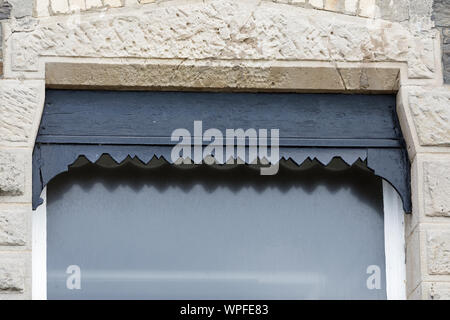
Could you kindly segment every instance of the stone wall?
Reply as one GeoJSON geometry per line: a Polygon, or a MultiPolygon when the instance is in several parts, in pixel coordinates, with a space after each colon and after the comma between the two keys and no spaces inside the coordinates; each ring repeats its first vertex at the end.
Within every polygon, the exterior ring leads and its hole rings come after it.
{"type": "MultiPolygon", "coordinates": [[[[4,0],[0,0],[0,22],[3,20],[8,19],[9,19],[11,10],[11,7],[9,3],[7,1],[5,4],[4,0]]],[[[3,58],[3,52],[2,48],[3,38],[3,34],[2,30],[1,23],[0,24],[0,65],[1,69],[4,69],[2,68],[3,58]]],[[[0,72],[0,77],[2,74],[2,70],[0,72]]]]}
{"type": "MultiPolygon", "coordinates": [[[[419,23],[421,32],[433,25],[429,19],[433,10],[436,26],[441,30],[443,41],[444,78],[449,78],[450,58],[449,48],[450,44],[448,9],[446,5],[447,0],[436,0],[433,7],[433,0],[420,1],[404,0],[395,1],[387,0],[262,0],[317,10],[329,11],[347,15],[380,19],[398,22],[405,24],[419,23]],[[428,23],[428,27],[422,28],[428,23]]],[[[79,15],[84,12],[97,12],[103,15],[108,13],[109,9],[124,7],[136,8],[150,4],[154,5],[164,2],[170,2],[170,0],[33,0],[0,0],[0,20],[12,17],[18,19],[31,16],[38,17],[45,17],[57,15],[79,15]]],[[[2,62],[2,49],[0,44],[0,64],[2,62]]],[[[1,44],[1,29],[0,25],[0,42],[1,44]]]]}
{"type": "Polygon", "coordinates": [[[442,43],[443,57],[444,79],[446,83],[450,83],[450,5],[448,0],[434,0],[433,7],[433,19],[437,28],[441,31],[442,43]]]}
{"type": "MultiPolygon", "coordinates": [[[[370,18],[377,18],[399,22],[405,22],[410,20],[410,15],[422,14],[424,10],[430,11],[432,0],[425,0],[423,4],[410,6],[410,0],[404,0],[389,1],[383,0],[261,0],[272,2],[291,5],[310,9],[330,11],[348,15],[370,18]]],[[[36,16],[41,17],[63,14],[70,14],[75,12],[96,11],[104,11],[110,8],[116,8],[125,6],[132,7],[139,7],[139,5],[154,4],[170,1],[171,0],[36,0],[36,16]]]]}
{"type": "MultiPolygon", "coordinates": [[[[32,16],[33,10],[33,0],[0,0],[0,67],[3,62],[3,51],[2,47],[3,39],[3,34],[1,24],[1,20],[6,20],[11,18],[14,19],[20,19],[32,16]]],[[[2,75],[2,71],[0,71],[0,78],[2,75]]]]}
{"type": "Polygon", "coordinates": [[[440,17],[447,7],[431,0],[419,1],[362,0],[356,1],[289,0],[283,1],[245,0],[175,0],[171,1],[103,0],[36,0],[31,12],[28,5],[14,7],[20,0],[10,1],[12,8],[3,21],[3,77],[0,81],[0,299],[26,299],[31,297],[31,154],[43,107],[45,87],[136,89],[197,89],[284,90],[300,92],[328,92],[397,93],[398,101],[397,109],[411,162],[413,214],[407,217],[406,233],[407,281],[408,298],[440,299],[449,298],[450,286],[449,248],[450,238],[450,88],[443,84],[441,35],[448,35],[440,17]]]}

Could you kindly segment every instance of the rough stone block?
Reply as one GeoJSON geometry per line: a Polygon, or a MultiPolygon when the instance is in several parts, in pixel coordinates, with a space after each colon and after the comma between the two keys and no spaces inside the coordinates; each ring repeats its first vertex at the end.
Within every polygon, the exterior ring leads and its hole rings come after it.
{"type": "Polygon", "coordinates": [[[30,0],[8,0],[8,1],[12,6],[12,15],[16,18],[22,18],[26,16],[31,16],[33,12],[33,5],[34,1],[30,0]]]}
{"type": "Polygon", "coordinates": [[[45,17],[49,16],[50,12],[49,13],[50,0],[38,0],[36,1],[35,2],[35,16],[38,17],[45,17]]]}
{"type": "Polygon", "coordinates": [[[103,17],[89,16],[82,20],[80,27],[83,32],[75,32],[62,21],[51,19],[39,24],[33,32],[18,32],[14,30],[10,38],[13,52],[11,64],[11,71],[39,71],[39,56],[66,57],[80,56],[87,57],[112,57],[174,59],[273,60],[345,61],[352,62],[408,62],[408,74],[410,78],[433,78],[435,69],[434,39],[431,34],[412,35],[403,25],[379,21],[375,28],[360,20],[349,23],[348,18],[338,14],[334,19],[330,19],[328,13],[307,14],[304,9],[293,6],[280,5],[268,2],[219,0],[207,2],[198,2],[173,6],[151,6],[138,10],[130,9],[127,14],[107,15],[103,17]]]}
{"type": "Polygon", "coordinates": [[[55,14],[68,13],[69,11],[69,9],[68,0],[50,0],[51,6],[51,11],[55,14]]]}
{"type": "MultiPolygon", "coordinates": [[[[3,42],[2,27],[0,23],[0,62],[4,61],[3,60],[3,54],[2,45],[1,45],[3,42]]],[[[0,67],[0,76],[1,76],[3,72],[2,68],[2,64],[0,67]]]]}
{"type": "Polygon", "coordinates": [[[450,283],[448,282],[425,282],[422,286],[424,289],[424,299],[433,300],[450,300],[450,283]]]}
{"type": "Polygon", "coordinates": [[[105,6],[114,7],[121,7],[123,5],[121,0],[104,0],[104,4],[105,6]]]}
{"type": "Polygon", "coordinates": [[[359,9],[359,15],[363,17],[374,18],[376,15],[377,11],[376,0],[360,0],[359,9]]]}
{"type": "Polygon", "coordinates": [[[450,44],[450,27],[448,28],[443,28],[442,31],[443,43],[446,44],[450,44]]]}
{"type": "Polygon", "coordinates": [[[450,156],[449,161],[435,162],[426,162],[423,164],[424,168],[424,184],[425,212],[426,216],[435,216],[450,217],[450,156]]]}
{"type": "Polygon", "coordinates": [[[345,10],[345,5],[344,1],[340,0],[325,0],[325,3],[324,8],[327,10],[338,12],[344,12],[345,10]]]}
{"type": "Polygon", "coordinates": [[[446,42],[443,45],[443,69],[444,79],[445,83],[450,84],[450,37],[445,37],[447,38],[444,38],[446,42]]]}
{"type": "Polygon", "coordinates": [[[87,10],[95,8],[99,8],[103,6],[103,4],[101,0],[85,0],[86,2],[86,8],[87,10]]]}
{"type": "Polygon", "coordinates": [[[450,275],[450,227],[449,230],[427,230],[427,257],[428,273],[431,275],[450,275]]]}
{"type": "Polygon", "coordinates": [[[384,20],[396,21],[401,22],[409,20],[409,6],[410,0],[398,0],[392,1],[380,0],[376,0],[376,5],[375,3],[377,14],[376,18],[386,19],[384,20]]]}
{"type": "Polygon", "coordinates": [[[424,146],[450,146],[450,90],[442,89],[429,90],[419,89],[409,93],[409,102],[411,111],[419,139],[420,144],[424,146]]]}
{"type": "Polygon", "coordinates": [[[22,196],[25,192],[25,159],[23,158],[23,154],[11,151],[0,149],[0,200],[2,196],[22,196]]]}
{"type": "Polygon", "coordinates": [[[414,0],[412,1],[408,1],[410,2],[409,7],[410,16],[412,17],[416,16],[417,17],[430,17],[432,13],[432,9],[433,3],[434,0],[422,0],[418,1],[414,0]]]}
{"type": "Polygon", "coordinates": [[[20,259],[8,257],[0,256],[0,299],[2,298],[2,294],[20,293],[24,291],[25,287],[25,267],[24,262],[20,259]]]}
{"type": "Polygon", "coordinates": [[[37,111],[40,106],[39,95],[40,88],[34,83],[6,80],[0,80],[0,145],[27,145],[33,135],[32,128],[37,111]]]}
{"type": "Polygon", "coordinates": [[[86,10],[86,7],[85,0],[69,0],[69,10],[72,11],[77,11],[86,10]]]}
{"type": "Polygon", "coordinates": [[[10,19],[9,18],[11,14],[12,7],[10,3],[6,1],[0,3],[0,20],[6,19],[10,19]]]}
{"type": "Polygon", "coordinates": [[[358,0],[345,0],[345,11],[350,13],[355,14],[357,12],[358,8],[358,0]]]}
{"type": "Polygon", "coordinates": [[[0,207],[0,246],[26,246],[28,239],[27,231],[28,232],[26,216],[28,214],[24,208],[8,208],[0,207]]]}
{"type": "Polygon", "coordinates": [[[319,9],[323,9],[324,5],[323,0],[309,0],[309,4],[314,7],[319,9]]]}
{"type": "Polygon", "coordinates": [[[443,44],[443,60],[442,58],[443,65],[444,83],[450,83],[450,35],[450,4],[448,0],[433,0],[433,11],[432,18],[436,26],[442,28],[443,44]]]}
{"type": "Polygon", "coordinates": [[[421,249],[421,239],[420,232],[417,227],[412,234],[407,238],[406,245],[406,285],[407,295],[409,296],[421,282],[423,276],[423,272],[421,262],[421,256],[423,253],[421,249]]]}
{"type": "Polygon", "coordinates": [[[448,0],[434,0],[433,3],[433,11],[432,16],[436,26],[441,27],[449,27],[450,25],[450,5],[448,0]]]}

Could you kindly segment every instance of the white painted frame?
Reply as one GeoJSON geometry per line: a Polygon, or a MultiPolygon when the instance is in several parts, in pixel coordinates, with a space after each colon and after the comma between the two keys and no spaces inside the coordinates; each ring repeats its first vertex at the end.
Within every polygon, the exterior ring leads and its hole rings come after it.
{"type": "Polygon", "coordinates": [[[32,300],[47,300],[47,209],[46,205],[47,193],[47,188],[45,187],[41,193],[41,197],[44,202],[36,210],[32,212],[32,300]]]}
{"type": "Polygon", "coordinates": [[[386,281],[387,300],[406,300],[406,262],[405,227],[403,206],[400,197],[397,192],[388,182],[383,179],[383,192],[385,247],[386,281]]]}
{"type": "MultiPolygon", "coordinates": [[[[387,182],[383,180],[384,230],[385,245],[386,281],[387,300],[406,300],[406,273],[405,250],[405,232],[404,213],[401,199],[395,189],[387,182]]],[[[41,197],[45,202],[33,212],[32,225],[32,300],[47,300],[47,243],[46,196],[47,188],[44,188],[41,197]]]]}

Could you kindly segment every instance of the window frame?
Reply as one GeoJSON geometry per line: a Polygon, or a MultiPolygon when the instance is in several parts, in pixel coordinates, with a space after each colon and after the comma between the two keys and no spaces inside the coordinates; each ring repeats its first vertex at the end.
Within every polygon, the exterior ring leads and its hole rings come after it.
{"type": "MultiPolygon", "coordinates": [[[[405,232],[404,213],[401,199],[397,192],[388,182],[382,179],[383,197],[384,223],[386,286],[387,300],[406,300],[406,272],[405,249],[405,232]]],[[[47,212],[46,208],[47,188],[45,187],[42,192],[41,197],[44,202],[33,212],[32,219],[32,300],[47,300],[47,212]]]]}

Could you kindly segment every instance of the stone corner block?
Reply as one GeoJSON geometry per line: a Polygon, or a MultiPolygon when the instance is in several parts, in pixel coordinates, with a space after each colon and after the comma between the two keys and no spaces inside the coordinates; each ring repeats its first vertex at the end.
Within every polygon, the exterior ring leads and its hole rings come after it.
{"type": "Polygon", "coordinates": [[[430,300],[450,300],[450,282],[425,282],[422,284],[423,290],[422,295],[423,299],[430,300]]]}
{"type": "Polygon", "coordinates": [[[123,2],[120,0],[104,0],[103,2],[105,6],[114,7],[121,7],[123,6],[123,2]]]}
{"type": "Polygon", "coordinates": [[[0,150],[0,196],[19,196],[24,194],[25,184],[25,162],[16,154],[9,151],[0,150]]]}
{"type": "Polygon", "coordinates": [[[424,186],[424,212],[426,216],[435,217],[450,217],[450,155],[446,161],[425,161],[423,164],[424,186]]]}
{"type": "Polygon", "coordinates": [[[17,250],[17,247],[30,247],[31,235],[30,225],[29,221],[31,217],[31,208],[27,208],[23,206],[0,206],[0,246],[4,249],[12,249],[17,250]]]}
{"type": "Polygon", "coordinates": [[[68,13],[69,11],[69,4],[68,0],[50,0],[50,4],[51,12],[55,14],[68,13]]]}
{"type": "Polygon", "coordinates": [[[26,275],[26,262],[24,256],[15,256],[7,254],[0,254],[0,299],[7,299],[9,294],[20,294],[25,291],[26,275]]]}
{"type": "Polygon", "coordinates": [[[409,91],[409,105],[419,140],[419,143],[423,146],[450,146],[450,90],[447,88],[441,88],[437,89],[416,89],[409,91]]]}
{"type": "Polygon", "coordinates": [[[34,126],[37,116],[42,108],[44,93],[44,82],[34,81],[27,81],[23,82],[14,80],[0,80],[0,145],[7,146],[29,146],[34,138],[34,126]]]}
{"type": "Polygon", "coordinates": [[[33,12],[33,7],[34,1],[30,0],[7,0],[12,6],[12,15],[16,18],[22,18],[27,16],[31,16],[33,12]]]}
{"type": "Polygon", "coordinates": [[[426,235],[427,264],[428,274],[433,275],[450,275],[450,224],[447,229],[443,230],[427,230],[426,235]]]}
{"type": "Polygon", "coordinates": [[[415,299],[424,295],[421,291],[425,287],[419,288],[425,281],[432,282],[446,282],[450,283],[450,224],[442,224],[438,225],[434,223],[424,223],[417,226],[412,234],[407,238],[406,247],[407,297],[415,299]]]}
{"type": "Polygon", "coordinates": [[[0,148],[0,202],[8,203],[9,202],[18,202],[27,203],[31,201],[31,161],[32,149],[6,149],[0,148]]]}
{"type": "Polygon", "coordinates": [[[406,285],[407,295],[411,295],[415,290],[422,280],[423,275],[422,252],[423,252],[422,248],[421,233],[417,227],[412,234],[408,238],[406,242],[406,273],[407,277],[406,285]]]}

